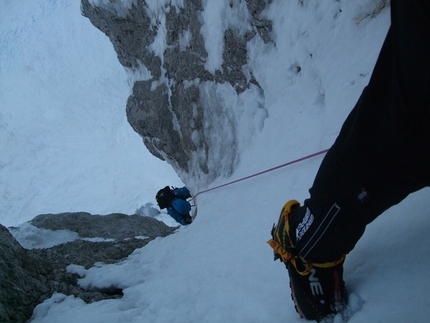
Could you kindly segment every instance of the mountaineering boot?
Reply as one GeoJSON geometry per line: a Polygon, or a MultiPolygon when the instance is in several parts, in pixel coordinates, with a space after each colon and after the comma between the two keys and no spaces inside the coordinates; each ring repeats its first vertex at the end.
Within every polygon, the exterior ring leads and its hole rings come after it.
{"type": "Polygon", "coordinates": [[[347,303],[347,296],[345,286],[342,278],[343,274],[343,262],[332,267],[324,268],[310,265],[310,274],[303,275],[290,262],[287,266],[290,280],[291,295],[297,311],[301,317],[310,320],[315,320],[319,322],[328,316],[334,314],[341,312],[347,303]]]}
{"type": "Polygon", "coordinates": [[[279,259],[285,264],[289,274],[291,293],[296,309],[300,316],[308,320],[313,320],[320,321],[329,316],[341,312],[347,303],[347,295],[343,278],[343,264],[345,256],[335,261],[321,263],[309,262],[302,257],[299,251],[305,249],[307,244],[305,240],[300,240],[312,225],[314,221],[313,215],[306,206],[301,207],[298,201],[292,200],[286,203],[281,212],[278,223],[272,227],[272,239],[268,241],[269,245],[274,249],[275,260],[279,259]],[[290,221],[293,217],[295,221],[290,221]],[[305,241],[305,246],[303,246],[303,241],[305,241]]]}
{"type": "Polygon", "coordinates": [[[191,224],[193,220],[192,219],[192,218],[188,212],[187,214],[183,214],[181,215],[183,218],[185,223],[187,224],[191,224]]]}

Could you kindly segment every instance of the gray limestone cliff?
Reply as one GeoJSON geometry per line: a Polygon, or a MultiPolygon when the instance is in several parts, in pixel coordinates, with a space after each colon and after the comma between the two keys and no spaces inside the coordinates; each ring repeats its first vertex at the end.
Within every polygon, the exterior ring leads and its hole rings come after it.
{"type": "Polygon", "coordinates": [[[204,8],[202,0],[183,0],[180,7],[175,0],[154,8],[154,3],[147,4],[144,0],[124,1],[115,0],[105,1],[81,0],[81,13],[88,18],[92,24],[108,36],[117,54],[119,61],[126,69],[131,77],[132,92],[127,101],[126,110],[128,120],[133,129],[141,136],[148,150],[157,157],[170,163],[183,180],[184,175],[199,178],[201,185],[206,185],[218,177],[231,175],[237,164],[241,148],[242,136],[253,135],[241,132],[239,124],[255,122],[255,118],[265,118],[264,94],[253,73],[252,67],[248,62],[248,44],[254,37],[259,37],[266,43],[270,43],[271,22],[261,17],[261,13],[271,0],[228,1],[224,14],[237,15],[237,24],[225,26],[223,32],[222,63],[211,69],[207,43],[203,35],[204,19],[204,8]],[[245,105],[241,101],[241,95],[247,92],[260,99],[258,103],[245,105]],[[227,92],[237,103],[227,103],[225,97],[227,92]]]}

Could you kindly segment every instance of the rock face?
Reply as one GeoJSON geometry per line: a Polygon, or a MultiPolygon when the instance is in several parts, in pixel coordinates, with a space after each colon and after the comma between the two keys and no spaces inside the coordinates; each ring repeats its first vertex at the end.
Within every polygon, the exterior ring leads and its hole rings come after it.
{"type": "Polygon", "coordinates": [[[253,117],[244,120],[243,115],[255,115],[258,108],[265,115],[263,92],[258,83],[248,62],[247,44],[255,37],[259,37],[266,43],[270,42],[271,22],[261,17],[261,12],[271,0],[228,1],[222,13],[237,15],[237,25],[224,27],[220,45],[222,52],[219,64],[213,64],[204,35],[205,22],[204,7],[201,0],[184,0],[179,7],[175,1],[162,5],[147,4],[144,0],[126,1],[119,0],[101,1],[81,0],[82,14],[90,19],[93,25],[106,34],[110,39],[121,63],[133,77],[131,81],[133,88],[126,107],[128,122],[143,139],[145,145],[153,155],[170,163],[180,176],[185,173],[195,177],[202,177],[206,184],[219,176],[229,176],[234,169],[237,161],[240,142],[239,123],[253,123],[253,117]],[[247,92],[252,93],[252,97],[261,97],[260,102],[254,105],[243,105],[240,96],[247,92]],[[217,95],[221,91],[228,91],[237,102],[232,104],[225,102],[225,95],[217,95]]]}
{"type": "Polygon", "coordinates": [[[66,272],[66,267],[71,264],[80,265],[90,269],[96,262],[115,263],[125,258],[136,249],[144,246],[149,242],[159,236],[163,237],[172,233],[176,228],[169,227],[153,218],[135,215],[114,214],[103,216],[80,212],[78,213],[46,214],[37,216],[30,223],[39,228],[54,230],[69,230],[79,234],[79,239],[49,248],[27,250],[20,245],[5,227],[0,226],[0,322],[25,322],[31,317],[34,307],[48,298],[55,292],[76,296],[87,302],[92,302],[110,298],[122,297],[122,291],[114,287],[106,290],[83,290],[77,284],[77,276],[66,272]]]}
{"type": "Polygon", "coordinates": [[[46,298],[50,291],[49,285],[46,278],[52,273],[52,268],[48,262],[29,251],[22,248],[5,227],[0,224],[0,247],[1,251],[0,264],[0,322],[24,322],[30,318],[35,305],[41,302],[46,298]]]}

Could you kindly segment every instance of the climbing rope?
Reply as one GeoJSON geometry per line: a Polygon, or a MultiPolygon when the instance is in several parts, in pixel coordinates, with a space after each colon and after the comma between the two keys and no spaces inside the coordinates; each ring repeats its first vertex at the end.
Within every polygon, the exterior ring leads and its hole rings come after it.
{"type": "Polygon", "coordinates": [[[320,151],[300,158],[280,165],[260,172],[241,178],[221,185],[217,186],[201,191],[194,195],[192,199],[194,200],[198,195],[211,191],[224,187],[255,177],[275,170],[306,160],[322,154],[324,154],[330,149],[326,149],[321,151],[320,151]]]}

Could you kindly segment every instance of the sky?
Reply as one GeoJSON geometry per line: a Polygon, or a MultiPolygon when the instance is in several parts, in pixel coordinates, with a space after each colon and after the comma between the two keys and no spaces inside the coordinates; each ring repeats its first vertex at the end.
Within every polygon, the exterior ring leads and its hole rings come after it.
{"type": "MultiPolygon", "coordinates": [[[[101,214],[117,212],[132,214],[142,206],[155,204],[155,191],[167,185],[184,185],[168,164],[151,156],[126,121],[125,106],[134,76],[120,66],[110,41],[80,14],[79,1],[24,0],[20,1],[0,0],[0,223],[8,227],[19,226],[15,237],[28,248],[48,246],[77,238],[73,233],[40,231],[26,223],[38,214],[80,211],[101,214]]],[[[273,254],[266,241],[284,203],[290,199],[305,200],[322,158],[317,157],[199,195],[196,199],[197,217],[193,223],[164,238],[158,238],[117,264],[84,268],[73,264],[66,269],[81,276],[79,283],[83,289],[114,287],[123,289],[124,298],[87,304],[72,296],[55,294],[35,309],[32,323],[71,322],[271,322],[275,321],[302,322],[292,306],[286,269],[281,263],[273,261],[273,254]]],[[[264,103],[267,114],[249,114],[236,135],[242,147],[237,152],[238,167],[230,178],[218,178],[210,187],[224,184],[330,147],[346,117],[368,81],[390,22],[388,7],[373,15],[378,1],[367,0],[359,2],[331,1],[303,4],[275,0],[263,14],[273,21],[273,37],[276,44],[266,44],[256,36],[248,46],[248,64],[264,92],[264,97],[253,97],[254,91],[247,92],[242,99],[252,105],[253,100],[264,103]]],[[[346,257],[344,278],[351,302],[346,312],[333,318],[333,322],[426,322],[430,314],[429,282],[426,277],[430,269],[428,256],[430,220],[426,211],[430,205],[429,190],[425,188],[388,210],[370,225],[354,250],[346,257]]],[[[204,1],[202,33],[208,53],[207,69],[214,72],[222,63],[220,36],[225,28],[238,24],[236,14],[246,15],[242,4],[231,9],[226,3],[204,1]]],[[[163,18],[162,2],[149,1],[152,12],[163,18]]],[[[239,102],[233,91],[224,90],[225,102],[239,102]]],[[[182,178],[191,189],[201,186],[190,176],[182,178]]],[[[160,35],[153,47],[163,49],[164,39],[160,35]]],[[[157,217],[173,225],[165,213],[157,217]]]]}

